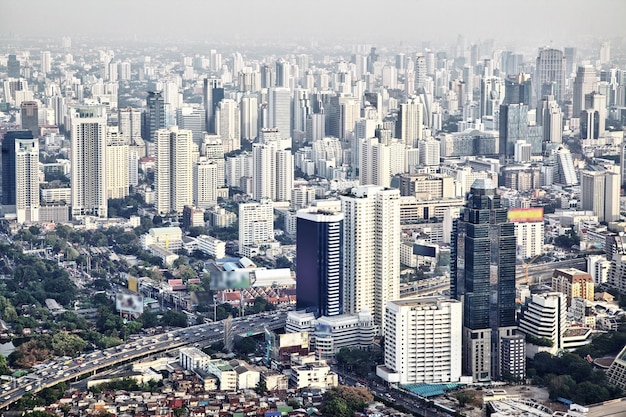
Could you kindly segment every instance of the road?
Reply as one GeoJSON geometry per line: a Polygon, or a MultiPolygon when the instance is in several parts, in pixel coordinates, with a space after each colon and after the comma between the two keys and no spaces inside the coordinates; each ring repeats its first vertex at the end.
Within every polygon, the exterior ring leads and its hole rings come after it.
{"type": "MultiPolygon", "coordinates": [[[[586,271],[586,258],[574,258],[570,259],[542,264],[533,264],[528,267],[528,276],[531,284],[538,284],[550,279],[551,279],[553,271],[560,268],[574,268],[586,271]]],[[[525,281],[525,270],[523,266],[518,265],[516,268],[516,279],[517,283],[521,283],[525,281]]]]}
{"type": "MultiPolygon", "coordinates": [[[[85,355],[62,362],[52,361],[37,371],[14,380],[4,385],[4,389],[0,394],[0,408],[5,409],[18,400],[27,392],[34,393],[62,382],[78,378],[82,376],[96,374],[99,370],[155,354],[190,345],[194,345],[199,347],[206,346],[224,339],[224,322],[217,322],[178,329],[165,333],[147,337],[108,349],[95,351],[85,355]]],[[[274,330],[284,327],[287,313],[279,311],[262,315],[249,316],[233,319],[233,326],[234,334],[244,334],[261,332],[266,328],[274,330]]]]}

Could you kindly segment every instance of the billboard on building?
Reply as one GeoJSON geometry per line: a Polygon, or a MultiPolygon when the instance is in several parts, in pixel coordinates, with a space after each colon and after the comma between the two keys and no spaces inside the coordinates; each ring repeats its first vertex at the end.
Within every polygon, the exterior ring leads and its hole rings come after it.
{"type": "Polygon", "coordinates": [[[413,253],[414,255],[430,257],[436,258],[436,247],[433,245],[427,245],[415,243],[413,245],[413,253]]]}
{"type": "Polygon", "coordinates": [[[542,206],[538,208],[513,208],[508,210],[508,218],[510,222],[542,222],[544,219],[544,211],[542,206]]]}
{"type": "Polygon", "coordinates": [[[144,301],[142,295],[132,294],[128,294],[118,293],[116,297],[116,310],[122,312],[142,314],[144,309],[144,301]]]}
{"type": "Polygon", "coordinates": [[[303,348],[309,348],[309,332],[295,332],[293,333],[279,334],[279,347],[281,348],[297,346],[303,348]]]}

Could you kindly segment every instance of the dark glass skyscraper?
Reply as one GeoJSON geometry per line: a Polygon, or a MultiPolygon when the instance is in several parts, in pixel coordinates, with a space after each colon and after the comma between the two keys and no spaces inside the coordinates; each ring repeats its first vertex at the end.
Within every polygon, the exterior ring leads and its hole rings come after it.
{"type": "Polygon", "coordinates": [[[343,284],[343,214],[318,210],[314,212],[300,210],[297,215],[297,284],[296,288],[297,304],[297,309],[316,313],[316,317],[338,315],[343,313],[343,296],[342,292],[343,284]]]}
{"type": "Polygon", "coordinates": [[[221,79],[209,78],[205,78],[203,84],[203,103],[205,110],[205,119],[206,131],[213,134],[216,133],[215,112],[218,105],[224,98],[224,88],[221,79]]]}
{"type": "Polygon", "coordinates": [[[528,140],[528,106],[524,104],[507,104],[505,105],[500,105],[499,120],[499,154],[509,158],[514,157],[515,147],[516,140],[528,140]]]}
{"type": "Polygon", "coordinates": [[[6,132],[3,139],[1,148],[2,156],[2,205],[7,206],[16,206],[16,186],[17,182],[16,175],[16,165],[15,142],[16,139],[33,139],[33,133],[29,130],[15,130],[6,132]]]}
{"type": "Polygon", "coordinates": [[[513,334],[516,323],[515,318],[515,274],[516,240],[514,233],[514,225],[507,220],[507,209],[503,208],[494,186],[490,180],[478,179],[473,184],[461,217],[455,221],[452,235],[451,272],[451,296],[463,302],[464,308],[463,356],[464,372],[473,376],[475,380],[489,380],[499,375],[500,338],[513,334]]]}
{"type": "Polygon", "coordinates": [[[149,91],[146,102],[146,111],[143,115],[142,126],[142,137],[144,140],[153,141],[155,140],[155,132],[159,129],[166,128],[165,107],[164,99],[160,91],[149,91]]]}

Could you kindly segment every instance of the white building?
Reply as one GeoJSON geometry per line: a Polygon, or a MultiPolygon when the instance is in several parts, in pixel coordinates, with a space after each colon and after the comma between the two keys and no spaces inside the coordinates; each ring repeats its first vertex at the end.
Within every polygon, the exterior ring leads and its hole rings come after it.
{"type": "Polygon", "coordinates": [[[246,203],[239,204],[239,251],[241,256],[250,256],[250,247],[257,247],[268,244],[275,243],[274,234],[274,219],[273,202],[269,199],[262,199],[260,202],[246,203]]]}
{"type": "Polygon", "coordinates": [[[514,222],[514,230],[517,242],[517,254],[524,259],[530,258],[539,255],[543,252],[544,240],[544,221],[534,222],[514,222]]]}
{"type": "Polygon", "coordinates": [[[357,313],[366,309],[372,313],[380,334],[384,334],[385,320],[384,322],[386,302],[399,298],[400,270],[400,194],[398,190],[368,185],[353,188],[349,194],[341,196],[342,211],[344,215],[344,312],[357,313]]]}
{"type": "Polygon", "coordinates": [[[197,369],[206,370],[211,359],[209,355],[203,352],[199,349],[195,347],[180,347],[179,350],[179,362],[180,366],[184,369],[193,371],[197,369]]]}
{"type": "Polygon", "coordinates": [[[214,237],[206,235],[201,235],[197,237],[198,245],[198,250],[213,257],[215,259],[220,259],[226,257],[225,252],[226,242],[220,240],[214,237]]]}
{"type": "Polygon", "coordinates": [[[192,131],[181,129],[174,126],[167,129],[160,129],[156,131],[156,152],[155,171],[156,209],[159,214],[167,214],[173,212],[181,214],[185,205],[192,205],[193,199],[192,155],[194,146],[192,131]]]}
{"type": "Polygon", "coordinates": [[[545,340],[539,344],[535,343],[527,343],[527,357],[533,357],[537,353],[541,351],[546,351],[554,355],[560,350],[564,348],[564,335],[567,328],[567,300],[566,295],[559,292],[552,292],[544,294],[534,294],[530,300],[525,305],[519,318],[519,331],[525,335],[529,335],[536,339],[545,340]],[[551,343],[551,346],[540,346],[541,343],[546,344],[551,343]]]}
{"type": "Polygon", "coordinates": [[[215,206],[220,192],[219,176],[220,164],[214,160],[201,157],[197,162],[193,164],[193,204],[197,207],[204,209],[215,206]]]}
{"type": "Polygon", "coordinates": [[[112,127],[108,129],[107,134],[106,159],[106,173],[107,199],[120,199],[126,197],[129,193],[129,146],[127,141],[121,137],[117,129],[112,127]]]}
{"type": "Polygon", "coordinates": [[[18,138],[14,140],[15,145],[14,149],[15,155],[15,189],[12,190],[15,196],[15,211],[18,223],[39,222],[40,197],[39,188],[39,142],[37,138],[18,138]]]}
{"type": "Polygon", "coordinates": [[[458,382],[462,373],[462,306],[460,301],[438,297],[426,297],[422,298],[388,301],[386,311],[385,356],[383,365],[377,367],[377,375],[390,383],[403,385],[408,384],[458,382]]]}
{"type": "Polygon", "coordinates": [[[70,115],[71,132],[71,177],[72,199],[72,217],[93,216],[107,218],[106,159],[106,134],[107,120],[104,106],[72,106],[70,115]]]}
{"type": "Polygon", "coordinates": [[[329,389],[338,385],[338,375],[331,371],[330,366],[324,361],[315,361],[311,362],[306,362],[291,367],[291,373],[290,378],[296,389],[308,388],[319,389],[329,389]]]}
{"type": "Polygon", "coordinates": [[[215,119],[216,123],[216,132],[221,137],[224,148],[224,152],[227,153],[237,150],[241,148],[240,121],[240,111],[237,102],[231,99],[224,99],[220,101],[216,111],[215,119]]]}
{"type": "Polygon", "coordinates": [[[607,283],[610,271],[611,266],[611,262],[607,260],[605,255],[587,255],[587,271],[591,274],[593,281],[596,285],[607,283]]]}

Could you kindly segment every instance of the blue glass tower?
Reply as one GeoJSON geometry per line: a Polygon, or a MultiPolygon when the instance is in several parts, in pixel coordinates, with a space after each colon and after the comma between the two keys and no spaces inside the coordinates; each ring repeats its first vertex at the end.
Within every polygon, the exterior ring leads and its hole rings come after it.
{"type": "Polygon", "coordinates": [[[343,233],[343,214],[322,211],[310,212],[306,210],[300,210],[297,215],[297,240],[296,277],[297,281],[296,292],[298,310],[305,310],[315,313],[316,317],[338,315],[343,313],[343,233]]]}

